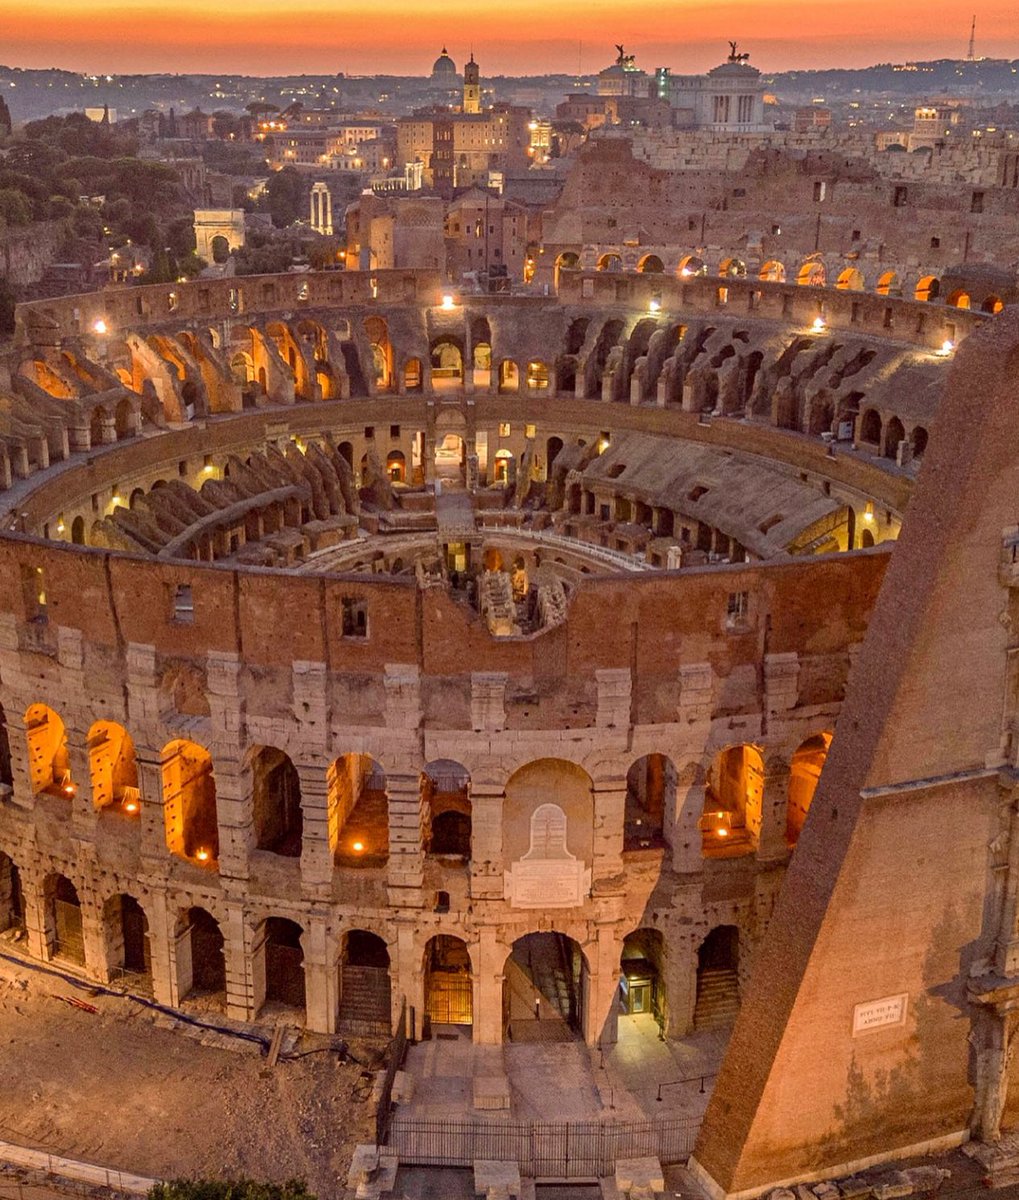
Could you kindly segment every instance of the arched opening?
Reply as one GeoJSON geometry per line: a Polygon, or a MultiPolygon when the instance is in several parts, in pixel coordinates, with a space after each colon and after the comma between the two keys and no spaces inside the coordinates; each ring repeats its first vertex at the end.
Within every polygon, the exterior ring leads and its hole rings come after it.
{"type": "Polygon", "coordinates": [[[262,992],[263,1001],[259,1008],[260,1013],[268,1006],[276,1005],[289,1009],[304,1010],[306,990],[302,941],[303,929],[295,922],[286,918],[270,917],[262,923],[260,945],[257,938],[254,956],[256,973],[260,965],[263,982],[262,992]]]}
{"type": "Polygon", "coordinates": [[[530,361],[527,367],[527,386],[529,390],[547,390],[549,385],[549,372],[546,364],[540,361],[530,361]]]}
{"type": "Polygon", "coordinates": [[[877,294],[883,296],[897,296],[901,295],[901,288],[898,275],[895,271],[887,271],[880,276],[877,283],[876,290],[877,294]]]}
{"type": "Polygon", "coordinates": [[[404,391],[410,393],[416,393],[423,391],[423,377],[422,364],[420,358],[410,358],[404,365],[404,391]]]}
{"type": "Polygon", "coordinates": [[[190,999],[199,1002],[200,1006],[221,1010],[225,1008],[226,996],[226,970],[223,935],[218,922],[208,911],[200,907],[191,907],[183,916],[175,935],[178,994],[181,1000],[190,999]]]}
{"type": "Polygon", "coordinates": [[[339,1005],[337,1014],[339,1031],[352,1036],[375,1036],[389,1033],[391,1029],[391,1008],[390,957],[385,941],[376,934],[363,930],[355,929],[347,932],[343,937],[339,968],[339,1005]]]}
{"type": "Polygon", "coordinates": [[[0,933],[9,929],[23,928],[25,916],[23,891],[17,866],[7,854],[0,850],[0,933]]]}
{"type": "Polygon", "coordinates": [[[444,338],[433,343],[430,354],[432,388],[436,391],[455,389],[462,385],[463,377],[463,354],[461,346],[456,342],[448,338],[444,338]]]}
{"type": "MultiPolygon", "coordinates": [[[[118,894],[106,901],[103,910],[103,919],[109,975],[112,982],[128,976],[151,977],[151,959],[148,924],[144,911],[136,898],[126,894],[118,894]]],[[[136,986],[137,981],[132,981],[131,986],[136,986]]]]}
{"type": "Polygon", "coordinates": [[[475,387],[488,388],[491,382],[492,360],[492,350],[490,342],[486,340],[476,343],[473,348],[472,361],[473,380],[475,387]]]}
{"type": "Polygon", "coordinates": [[[13,787],[13,779],[12,760],[9,736],[4,709],[0,704],[0,786],[13,787]]]}
{"type": "Polygon", "coordinates": [[[136,431],[134,412],[130,399],[125,397],[116,406],[114,419],[116,436],[119,441],[134,435],[136,431]]]}
{"type": "Polygon", "coordinates": [[[701,257],[692,254],[683,257],[678,264],[677,273],[680,277],[686,278],[703,275],[706,276],[708,272],[707,265],[701,257]]]}
{"type": "Polygon", "coordinates": [[[340,442],[337,448],[340,456],[346,463],[353,471],[354,453],[352,443],[346,440],[340,442]]]}
{"type": "Polygon", "coordinates": [[[935,275],[927,275],[922,277],[918,282],[915,289],[914,296],[915,300],[923,302],[934,301],[940,294],[940,280],[935,275]]]}
{"type": "Polygon", "coordinates": [[[497,484],[508,484],[510,475],[510,465],[513,460],[512,452],[505,449],[500,449],[496,454],[493,466],[493,482],[497,484]]]}
{"type": "Polygon", "coordinates": [[[247,352],[239,351],[233,355],[230,361],[230,368],[233,381],[243,388],[250,384],[254,379],[254,368],[251,356],[247,352]]]}
{"type": "Polygon", "coordinates": [[[210,247],[214,264],[223,264],[228,260],[230,253],[230,248],[228,239],[224,235],[218,234],[211,238],[210,247]]]}
{"type": "Polygon", "coordinates": [[[638,263],[637,268],[638,272],[660,274],[664,273],[664,265],[660,257],[654,254],[646,254],[638,263]]]}
{"type": "Polygon", "coordinates": [[[511,360],[503,360],[499,365],[498,389],[499,393],[517,392],[519,388],[519,370],[516,363],[511,360]]]}
{"type": "Polygon", "coordinates": [[[615,273],[623,270],[622,257],[617,253],[609,252],[601,255],[598,260],[596,265],[596,269],[601,272],[615,273]]]}
{"type": "Polygon", "coordinates": [[[968,292],[963,289],[956,289],[947,296],[946,303],[950,306],[965,310],[971,309],[971,298],[968,292]]]}
{"type": "Polygon", "coordinates": [[[740,1005],[739,978],[739,931],[736,926],[724,925],[711,930],[699,948],[694,1026],[695,1030],[728,1029],[734,1022],[740,1005]]]}
{"type": "Polygon", "coordinates": [[[425,841],[426,852],[467,861],[471,855],[471,824],[470,775],[460,763],[449,760],[437,760],[426,765],[421,778],[421,786],[428,813],[425,841]]]}
{"type": "Polygon", "coordinates": [[[81,906],[77,890],[71,881],[62,875],[50,875],[44,883],[44,894],[46,926],[45,930],[48,958],[61,959],[81,966],[85,965],[85,957],[81,906]]]}
{"type": "Polygon", "coordinates": [[[730,257],[722,261],[719,268],[719,275],[724,278],[745,278],[747,275],[747,266],[744,261],[736,257],[730,257]]]}
{"type": "Polygon", "coordinates": [[[28,766],[33,794],[46,794],[72,798],[75,793],[75,786],[71,778],[65,731],[63,723],[58,715],[45,704],[34,704],[25,713],[25,725],[28,755],[28,766]]]}
{"type": "Polygon", "coordinates": [[[288,857],[300,857],[302,846],[303,818],[301,806],[300,780],[294,764],[286,754],[272,747],[264,747],[257,752],[252,765],[252,787],[253,821],[257,849],[288,857]]]}
{"type": "Polygon", "coordinates": [[[823,732],[804,741],[793,754],[790,770],[787,815],[786,840],[790,848],[796,845],[806,819],[827,754],[831,741],[831,733],[823,732]]]}
{"type": "Polygon", "coordinates": [[[623,850],[628,851],[662,847],[667,844],[664,831],[666,812],[674,812],[676,792],[676,772],[671,760],[664,755],[655,753],[642,757],[632,764],[628,771],[625,809],[623,850]]]}
{"type": "Polygon", "coordinates": [[[385,774],[380,765],[367,754],[349,753],[336,759],[329,769],[327,777],[329,839],[335,862],[346,867],[378,867],[384,865],[388,858],[389,816],[385,774]]]}
{"type": "Polygon", "coordinates": [[[473,979],[470,955],[466,944],[462,939],[448,935],[437,935],[429,940],[424,950],[424,972],[426,1017],[431,1025],[471,1026],[473,1022],[473,979]]]}
{"type": "Polygon", "coordinates": [[[861,271],[857,268],[849,267],[841,271],[836,281],[836,288],[839,290],[862,291],[864,288],[864,277],[861,271]]]}
{"type": "Polygon", "coordinates": [[[870,409],[865,412],[861,421],[859,438],[861,442],[875,447],[880,445],[882,429],[882,420],[877,410],[870,409]]]}
{"type": "Polygon", "coordinates": [[[703,815],[700,824],[702,835],[702,851],[705,857],[732,857],[753,852],[759,839],[762,816],[763,764],[760,753],[753,746],[744,744],[727,748],[718,754],[708,774],[703,815]]]}
{"type": "Polygon", "coordinates": [[[786,282],[786,270],[783,264],[777,260],[768,260],[761,268],[759,274],[759,281],[768,282],[782,283],[786,282]]]}
{"type": "Polygon", "coordinates": [[[554,288],[558,290],[560,278],[560,273],[564,270],[574,270],[578,269],[580,262],[579,255],[571,251],[567,251],[558,255],[555,262],[554,271],[554,288]]]}
{"type": "Polygon", "coordinates": [[[807,260],[801,266],[797,275],[797,284],[804,286],[824,287],[826,283],[826,271],[823,263],[816,260],[807,260]]]}
{"type": "Polygon", "coordinates": [[[582,1035],[588,966],[580,945],[567,935],[557,932],[529,933],[514,942],[503,971],[503,1013],[506,1040],[516,1042],[569,1042],[582,1035]]]}
{"type": "Polygon", "coordinates": [[[916,426],[912,432],[911,442],[912,442],[913,457],[918,460],[924,455],[928,442],[928,431],[923,426],[916,426]]]}
{"type": "Polygon", "coordinates": [[[547,439],[546,448],[546,473],[547,477],[551,477],[551,472],[554,461],[563,448],[563,442],[561,438],[554,436],[547,439]]]}
{"type": "Polygon", "coordinates": [[[71,540],[73,544],[81,545],[85,545],[85,520],[81,515],[77,515],[72,522],[71,531],[71,540]]]}
{"type": "Polygon", "coordinates": [[[386,463],[386,472],[390,480],[395,483],[406,483],[406,459],[404,453],[399,450],[393,450],[388,453],[386,463]]]}
{"type": "Polygon", "coordinates": [[[1003,310],[1004,304],[998,296],[994,295],[988,295],[982,302],[980,307],[982,312],[993,315],[996,315],[1003,310]]]}
{"type": "Polygon", "coordinates": [[[665,975],[665,944],[661,932],[655,929],[643,928],[632,932],[625,938],[620,961],[621,978],[620,983],[619,1010],[622,1020],[619,1030],[619,1040],[625,1043],[628,1033],[638,1033],[640,1028],[657,1025],[659,1029],[664,1030],[667,1018],[665,975]]]}
{"type": "Polygon", "coordinates": [[[377,391],[384,391],[390,389],[392,380],[392,352],[387,323],[382,317],[371,316],[364,319],[363,325],[371,350],[372,373],[377,391]]]}
{"type": "Polygon", "coordinates": [[[88,737],[89,761],[93,803],[96,810],[115,812],[136,820],[140,815],[140,797],[137,766],[133,741],[125,729],[115,722],[96,722],[90,729],[88,737]]]}
{"type": "Polygon", "coordinates": [[[885,443],[884,456],[894,461],[897,457],[898,447],[905,437],[903,423],[896,417],[892,417],[885,428],[885,443]]]}
{"type": "Polygon", "coordinates": [[[219,841],[215,783],[211,754],[200,745],[186,740],[175,740],[164,748],[162,758],[162,775],[165,835],[168,851],[199,865],[213,868],[218,865],[219,841]]]}
{"type": "Polygon", "coordinates": [[[872,548],[875,544],[875,538],[873,533],[868,529],[863,529],[861,532],[861,548],[872,548]]]}

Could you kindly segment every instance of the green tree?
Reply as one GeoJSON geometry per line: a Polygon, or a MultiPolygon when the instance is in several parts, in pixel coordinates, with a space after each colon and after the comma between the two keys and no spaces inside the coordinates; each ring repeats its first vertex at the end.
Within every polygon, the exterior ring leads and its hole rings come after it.
{"type": "Polygon", "coordinates": [[[28,225],[32,219],[32,207],[28,199],[21,191],[10,188],[2,188],[0,192],[0,217],[10,226],[28,225]]]}
{"type": "Polygon", "coordinates": [[[294,166],[285,166],[270,177],[266,184],[265,192],[260,202],[260,207],[271,215],[273,225],[278,228],[285,228],[305,215],[305,181],[294,166]]]}

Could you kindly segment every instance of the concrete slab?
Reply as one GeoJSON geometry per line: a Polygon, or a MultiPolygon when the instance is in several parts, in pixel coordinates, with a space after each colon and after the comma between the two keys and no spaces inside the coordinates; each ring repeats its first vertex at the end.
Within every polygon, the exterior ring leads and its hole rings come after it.
{"type": "Polygon", "coordinates": [[[658,1158],[647,1158],[623,1159],[616,1161],[615,1183],[621,1195],[631,1197],[642,1195],[657,1195],[663,1193],[665,1188],[664,1172],[658,1158]]]}
{"type": "Polygon", "coordinates": [[[509,1080],[504,1074],[495,1076],[475,1076],[473,1080],[473,1107],[477,1110],[486,1111],[511,1110],[511,1094],[509,1080]]]}
{"type": "Polygon", "coordinates": [[[519,1167],[516,1163],[491,1160],[477,1160],[474,1164],[474,1186],[476,1195],[484,1195],[489,1200],[518,1200],[521,1194],[521,1177],[519,1167]]]}

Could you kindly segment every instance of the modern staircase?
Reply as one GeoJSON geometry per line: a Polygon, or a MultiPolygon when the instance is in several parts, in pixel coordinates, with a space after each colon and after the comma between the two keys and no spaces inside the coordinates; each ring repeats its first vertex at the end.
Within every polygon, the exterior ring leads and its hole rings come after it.
{"type": "Polygon", "coordinates": [[[510,1039],[517,1042],[567,1042],[575,1039],[574,1026],[580,1002],[575,994],[572,967],[565,939],[551,937],[536,942],[528,947],[527,962],[521,965],[513,981],[510,1014],[510,1039]],[[538,1016],[535,1015],[534,996],[538,994],[538,1016]]]}
{"type": "Polygon", "coordinates": [[[739,988],[737,971],[730,968],[705,968],[699,973],[697,995],[694,1017],[695,1031],[727,1028],[733,1024],[739,1009],[739,988]]]}

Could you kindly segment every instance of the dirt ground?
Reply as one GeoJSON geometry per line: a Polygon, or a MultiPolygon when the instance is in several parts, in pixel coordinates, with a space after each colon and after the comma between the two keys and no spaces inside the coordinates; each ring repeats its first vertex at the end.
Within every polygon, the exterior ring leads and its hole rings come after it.
{"type": "MultiPolygon", "coordinates": [[[[236,1051],[203,1044],[168,1025],[169,1021],[127,998],[88,994],[52,976],[0,958],[0,1139],[151,1177],[244,1175],[272,1181],[300,1176],[322,1198],[337,1195],[345,1183],[353,1146],[373,1140],[374,1107],[360,1066],[342,1065],[332,1050],[278,1063],[271,1071],[256,1046],[236,1051]],[[99,1008],[96,1014],[79,1011],[55,997],[76,995],[99,1008]]],[[[349,1049],[363,1062],[382,1049],[381,1045],[352,1040],[349,1049]]],[[[299,1040],[295,1052],[328,1043],[328,1039],[299,1040]]]]}

